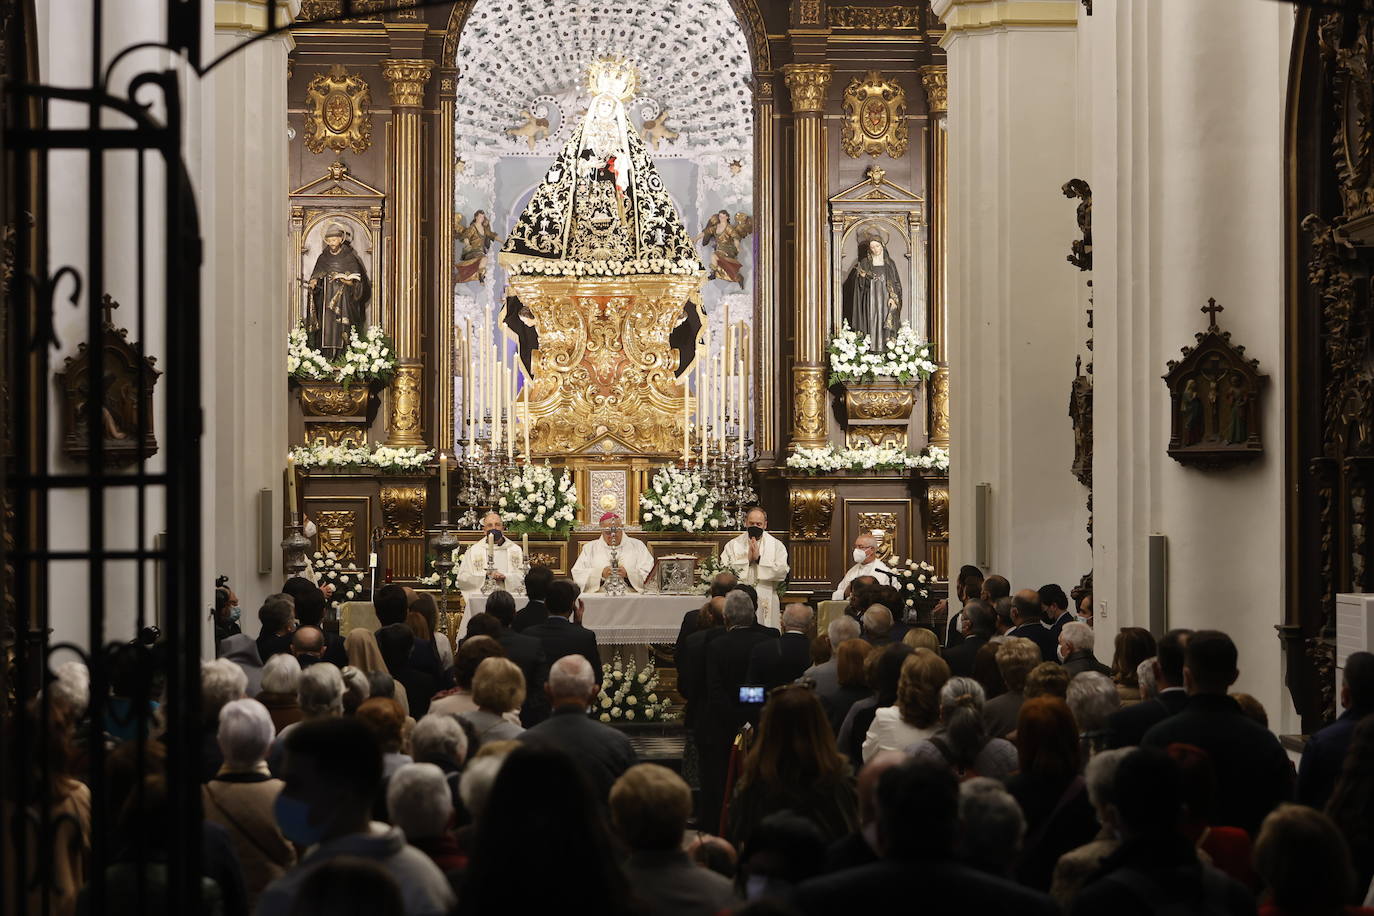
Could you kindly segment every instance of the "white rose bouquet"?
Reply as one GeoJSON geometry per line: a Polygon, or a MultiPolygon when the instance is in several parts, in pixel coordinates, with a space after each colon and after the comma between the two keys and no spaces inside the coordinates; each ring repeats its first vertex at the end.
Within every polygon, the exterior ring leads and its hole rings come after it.
{"type": "Polygon", "coordinates": [[[949,466],[949,450],[932,445],[916,455],[890,444],[838,449],[831,445],[816,449],[798,448],[788,456],[785,463],[787,467],[814,474],[845,470],[892,470],[911,469],[945,471],[949,466]]]}
{"type": "Polygon", "coordinates": [[[849,327],[847,319],[829,344],[830,368],[829,384],[833,385],[842,382],[870,383],[880,377],[895,378],[906,384],[914,380],[925,381],[936,369],[930,345],[922,341],[910,325],[903,324],[891,339],[882,353],[874,353],[872,342],[867,335],[849,327]]]}
{"type": "Polygon", "coordinates": [[[309,336],[302,322],[289,332],[287,366],[289,376],[295,379],[339,382],[346,387],[359,382],[387,382],[395,372],[396,358],[393,344],[380,326],[369,326],[360,337],[356,329],[349,329],[349,342],[344,351],[332,360],[309,345],[309,336]]]}
{"type": "Polygon", "coordinates": [[[717,575],[724,572],[732,573],[737,579],[742,580],[744,571],[732,565],[725,563],[718,554],[707,558],[696,565],[697,577],[702,595],[708,593],[712,582],[717,575]]]}
{"type": "Polygon", "coordinates": [[[716,497],[707,487],[700,474],[667,465],[656,473],[648,491],[640,497],[641,517],[644,529],[654,531],[679,531],[694,532],[719,529],[724,522],[724,514],[716,497]]]}
{"type": "Polygon", "coordinates": [[[327,585],[332,585],[334,590],[327,600],[330,607],[337,609],[341,604],[361,599],[365,592],[363,585],[364,574],[359,571],[345,568],[339,561],[335,553],[331,551],[314,553],[310,563],[317,578],[317,584],[322,588],[327,585]]]}
{"type": "Polygon", "coordinates": [[[509,478],[497,497],[497,510],[506,520],[508,533],[554,533],[566,535],[572,529],[578,508],[576,488],[570,474],[565,469],[556,476],[553,469],[546,465],[526,465],[509,478]]]}
{"type": "Polygon", "coordinates": [[[936,572],[933,566],[923,560],[908,559],[904,561],[899,557],[893,557],[887,564],[892,572],[884,583],[898,590],[901,595],[904,607],[899,616],[909,619],[919,618],[921,613],[930,609],[931,588],[936,581],[936,572]]]}
{"type": "Polygon", "coordinates": [[[612,662],[603,664],[601,690],[589,715],[605,724],[657,722],[670,721],[677,718],[677,714],[670,711],[672,702],[665,696],[657,692],[659,683],[655,667],[651,663],[639,670],[632,661],[624,661],[618,653],[612,662]]]}
{"type": "Polygon", "coordinates": [[[441,578],[440,574],[434,567],[434,558],[429,559],[431,571],[430,575],[420,578],[418,583],[429,588],[440,589],[444,588],[444,580],[447,579],[447,587],[450,592],[456,592],[460,590],[458,585],[457,574],[458,564],[460,560],[459,551],[455,550],[453,554],[454,565],[447,576],[441,578]]]}

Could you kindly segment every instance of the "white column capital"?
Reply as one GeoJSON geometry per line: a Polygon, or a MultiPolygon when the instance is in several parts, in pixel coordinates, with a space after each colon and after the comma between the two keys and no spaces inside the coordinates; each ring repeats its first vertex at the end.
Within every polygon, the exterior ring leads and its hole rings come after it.
{"type": "MultiPolygon", "coordinates": [[[[260,33],[267,30],[267,0],[215,0],[214,7],[216,31],[227,32],[260,33]]],[[[278,20],[276,26],[280,28],[289,25],[300,11],[300,0],[289,0],[284,4],[279,4],[276,10],[278,20]]]]}
{"type": "Polygon", "coordinates": [[[932,10],[946,26],[946,34],[940,45],[946,47],[964,33],[979,31],[998,31],[1030,29],[1076,29],[1079,5],[1078,0],[932,0],[932,10]]]}

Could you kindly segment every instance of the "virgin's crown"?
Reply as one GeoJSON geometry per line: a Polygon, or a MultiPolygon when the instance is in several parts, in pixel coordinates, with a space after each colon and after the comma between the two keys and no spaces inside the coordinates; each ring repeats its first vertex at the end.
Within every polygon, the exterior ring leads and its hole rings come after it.
{"type": "Polygon", "coordinates": [[[633,99],[636,95],[639,77],[637,67],[626,58],[606,56],[598,59],[589,66],[587,80],[589,90],[593,96],[608,95],[617,99],[623,103],[633,99]]]}

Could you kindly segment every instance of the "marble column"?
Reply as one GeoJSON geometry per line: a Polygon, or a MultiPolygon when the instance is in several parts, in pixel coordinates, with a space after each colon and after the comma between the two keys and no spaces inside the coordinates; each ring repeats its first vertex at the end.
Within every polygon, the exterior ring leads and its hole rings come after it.
{"type": "Polygon", "coordinates": [[[1078,273],[1064,262],[1075,232],[1074,212],[1059,190],[1077,169],[1079,127],[1075,111],[1077,2],[1041,0],[934,0],[933,9],[945,22],[948,75],[948,362],[950,377],[950,570],[976,562],[976,486],[985,482],[992,488],[987,524],[987,571],[1007,576],[1018,588],[1053,582],[1072,584],[1089,568],[1090,558],[1085,540],[1086,492],[1070,472],[1074,449],[1066,408],[1079,335],[1078,273]]]}
{"type": "Polygon", "coordinates": [[[795,63],[784,66],[784,79],[791,96],[794,119],[792,193],[795,234],[793,273],[794,321],[793,407],[792,448],[817,448],[827,444],[828,420],[824,334],[827,328],[828,258],[826,208],[826,155],[823,116],[832,67],[827,63],[795,63]]]}
{"type": "Polygon", "coordinates": [[[947,224],[948,166],[947,120],[948,75],[946,65],[929,65],[921,68],[921,80],[926,93],[929,118],[927,143],[928,163],[927,205],[930,249],[929,314],[929,336],[938,366],[929,383],[929,444],[947,448],[949,444],[949,376],[946,360],[947,344],[947,224]]]}
{"type": "Polygon", "coordinates": [[[391,137],[387,168],[391,226],[392,270],[387,287],[390,301],[391,331],[396,347],[398,367],[389,389],[387,445],[395,447],[423,447],[423,353],[420,345],[423,310],[420,228],[423,196],[422,155],[422,104],[434,62],[421,59],[389,59],[382,61],[382,73],[389,83],[392,103],[391,137]]]}

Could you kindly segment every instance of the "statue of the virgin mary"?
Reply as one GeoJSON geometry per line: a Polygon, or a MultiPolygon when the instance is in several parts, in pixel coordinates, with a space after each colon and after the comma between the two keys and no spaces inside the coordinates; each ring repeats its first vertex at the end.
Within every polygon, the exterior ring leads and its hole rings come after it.
{"type": "Polygon", "coordinates": [[[881,352],[895,335],[901,323],[902,287],[899,273],[880,237],[871,236],[864,243],[861,257],[854,264],[845,283],[844,293],[845,317],[852,327],[868,335],[874,352],[881,352]]]}

